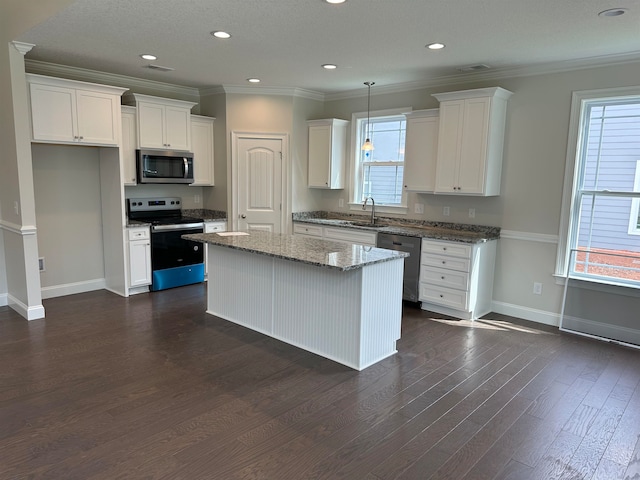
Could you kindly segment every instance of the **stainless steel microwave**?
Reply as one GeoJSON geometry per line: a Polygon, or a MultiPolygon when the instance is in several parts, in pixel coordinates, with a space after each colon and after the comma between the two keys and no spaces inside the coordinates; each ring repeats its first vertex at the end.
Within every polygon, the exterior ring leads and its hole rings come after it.
{"type": "Polygon", "coordinates": [[[193,159],[193,153],[189,152],[181,151],[143,150],[137,150],[136,161],[138,183],[180,183],[189,184],[194,182],[193,159]]]}

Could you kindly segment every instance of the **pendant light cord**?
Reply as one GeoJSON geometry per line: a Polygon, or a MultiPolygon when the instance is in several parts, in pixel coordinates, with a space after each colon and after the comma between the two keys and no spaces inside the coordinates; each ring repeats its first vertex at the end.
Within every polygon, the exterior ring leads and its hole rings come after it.
{"type": "Polygon", "coordinates": [[[362,147],[362,150],[368,151],[373,150],[373,146],[370,139],[370,106],[371,86],[375,84],[375,82],[363,82],[368,88],[367,116],[367,120],[366,137],[365,142],[362,147]]]}

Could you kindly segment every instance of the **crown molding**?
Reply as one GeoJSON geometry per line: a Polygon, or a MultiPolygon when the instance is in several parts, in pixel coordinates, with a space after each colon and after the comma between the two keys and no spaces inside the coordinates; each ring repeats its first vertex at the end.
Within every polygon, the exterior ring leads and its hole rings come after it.
{"type": "Polygon", "coordinates": [[[22,42],[17,41],[14,41],[10,42],[18,52],[22,54],[23,56],[30,51],[34,46],[35,48],[35,44],[33,44],[22,42]]]}
{"type": "Polygon", "coordinates": [[[222,87],[226,93],[250,95],[276,95],[305,98],[320,101],[325,101],[325,94],[315,91],[291,87],[265,87],[255,86],[233,85],[223,85],[222,87]]]}
{"type": "Polygon", "coordinates": [[[224,94],[225,92],[224,88],[221,86],[213,86],[215,87],[210,87],[198,89],[201,96],[215,95],[220,94],[224,94]]]}
{"type": "Polygon", "coordinates": [[[136,88],[141,88],[147,90],[151,90],[160,94],[175,95],[191,98],[198,102],[200,94],[198,88],[187,87],[122,75],[80,68],[61,65],[34,60],[25,59],[25,69],[27,73],[32,73],[73,79],[91,82],[124,87],[129,89],[136,88]]]}
{"type": "MultiPolygon", "coordinates": [[[[188,87],[121,75],[55,64],[35,60],[25,59],[25,68],[28,73],[56,76],[130,88],[140,88],[153,91],[163,95],[178,95],[198,101],[202,96],[228,93],[250,95],[277,95],[304,98],[322,102],[340,100],[367,96],[367,92],[361,88],[334,93],[326,93],[294,87],[273,87],[238,85],[225,85],[202,88],[188,87]]],[[[423,80],[390,85],[377,85],[371,92],[372,96],[399,93],[438,87],[466,84],[473,82],[493,81],[514,78],[566,72],[634,63],[640,62],[640,51],[558,62],[550,62],[529,66],[499,68],[479,72],[459,73],[441,76],[423,80]]],[[[32,48],[31,44],[12,42],[19,51],[23,48],[32,48]]]]}
{"type": "MultiPolygon", "coordinates": [[[[550,62],[529,66],[497,68],[488,71],[452,74],[429,79],[399,84],[376,86],[372,91],[372,96],[405,92],[430,88],[463,84],[474,82],[491,81],[530,76],[559,73],[627,64],[640,62],[640,51],[614,55],[609,55],[557,62],[550,62]]],[[[324,95],[326,101],[333,101],[368,96],[361,87],[357,89],[324,95]]]]}

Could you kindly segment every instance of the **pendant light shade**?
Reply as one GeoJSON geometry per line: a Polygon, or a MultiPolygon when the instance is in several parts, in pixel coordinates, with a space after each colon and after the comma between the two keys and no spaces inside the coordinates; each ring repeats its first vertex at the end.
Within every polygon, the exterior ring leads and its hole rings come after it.
{"type": "Polygon", "coordinates": [[[375,149],[370,139],[370,106],[371,86],[375,85],[375,82],[363,82],[368,88],[368,93],[367,116],[367,133],[365,141],[361,148],[362,151],[371,151],[375,149]]]}

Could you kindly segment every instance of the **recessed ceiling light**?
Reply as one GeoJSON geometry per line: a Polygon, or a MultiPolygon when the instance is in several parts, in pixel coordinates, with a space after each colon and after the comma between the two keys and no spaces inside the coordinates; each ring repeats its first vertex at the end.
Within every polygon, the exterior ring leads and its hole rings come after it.
{"type": "Polygon", "coordinates": [[[333,64],[324,64],[321,66],[325,69],[329,70],[333,70],[337,68],[337,65],[333,64]]]}
{"type": "Polygon", "coordinates": [[[231,37],[232,36],[228,33],[223,31],[214,31],[210,34],[217,38],[222,39],[227,39],[231,37]]]}
{"type": "Polygon", "coordinates": [[[260,83],[260,79],[256,78],[248,78],[247,81],[251,83],[260,83]]]}
{"type": "Polygon", "coordinates": [[[324,0],[327,2],[325,3],[334,4],[340,4],[345,2],[347,0],[324,0]]]}
{"type": "Polygon", "coordinates": [[[154,55],[150,54],[144,54],[140,55],[140,57],[146,60],[155,60],[158,58],[154,55]]]}
{"type": "Polygon", "coordinates": [[[427,48],[433,50],[437,50],[445,48],[445,45],[441,43],[432,43],[426,45],[427,48]]]}
{"type": "Polygon", "coordinates": [[[615,17],[620,16],[626,13],[627,13],[628,9],[624,8],[612,8],[614,9],[609,9],[602,11],[598,14],[601,17],[615,17]]]}

